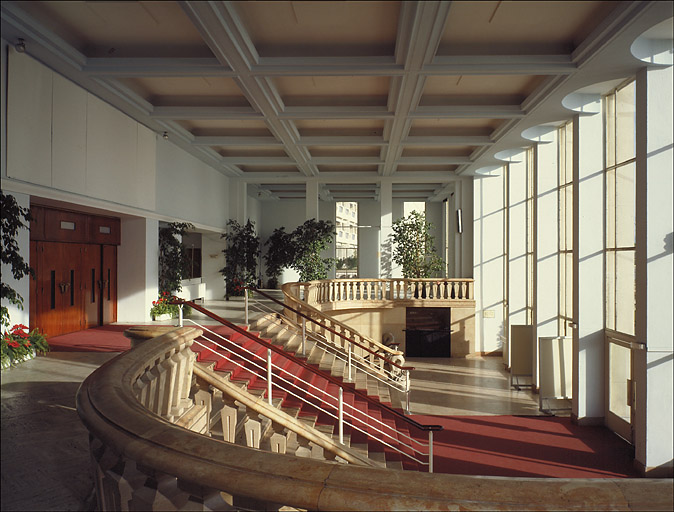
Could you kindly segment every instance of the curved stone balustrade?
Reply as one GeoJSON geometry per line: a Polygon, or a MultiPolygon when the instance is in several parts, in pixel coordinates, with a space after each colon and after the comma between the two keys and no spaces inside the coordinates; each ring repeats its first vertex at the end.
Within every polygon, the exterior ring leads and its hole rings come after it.
{"type": "Polygon", "coordinates": [[[160,415],[170,415],[191,400],[185,393],[190,387],[193,356],[189,346],[201,331],[191,328],[181,328],[145,342],[110,361],[90,375],[81,386],[77,398],[78,413],[89,431],[100,510],[229,510],[240,508],[273,510],[285,506],[316,510],[665,510],[672,508],[671,480],[622,479],[612,480],[555,479],[480,477],[419,473],[332,463],[266,452],[217,440],[177,426],[160,415]]]}

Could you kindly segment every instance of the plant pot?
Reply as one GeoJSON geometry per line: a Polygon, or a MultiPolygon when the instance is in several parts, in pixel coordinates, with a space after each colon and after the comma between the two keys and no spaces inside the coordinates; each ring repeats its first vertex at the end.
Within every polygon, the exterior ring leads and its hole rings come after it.
{"type": "Polygon", "coordinates": [[[153,317],[153,321],[163,321],[170,320],[172,319],[172,315],[168,313],[163,313],[165,314],[154,315],[153,317]]]}

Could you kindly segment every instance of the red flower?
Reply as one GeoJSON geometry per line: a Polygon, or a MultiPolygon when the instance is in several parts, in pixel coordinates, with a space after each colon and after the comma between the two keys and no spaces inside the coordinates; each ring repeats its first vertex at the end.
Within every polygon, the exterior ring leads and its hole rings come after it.
{"type": "Polygon", "coordinates": [[[20,345],[16,340],[12,339],[8,339],[7,342],[9,346],[16,348],[18,348],[20,345]]]}

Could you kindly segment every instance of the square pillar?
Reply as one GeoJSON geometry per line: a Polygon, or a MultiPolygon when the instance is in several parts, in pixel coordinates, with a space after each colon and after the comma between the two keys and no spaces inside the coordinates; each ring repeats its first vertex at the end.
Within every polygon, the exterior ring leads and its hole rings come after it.
{"type": "Polygon", "coordinates": [[[392,256],[393,252],[392,242],[390,237],[393,232],[392,228],[393,218],[392,181],[382,181],[380,185],[380,240],[381,240],[379,264],[379,278],[392,278],[393,268],[392,256]]]}
{"type": "Polygon", "coordinates": [[[319,205],[319,185],[318,181],[306,181],[306,211],[305,215],[307,220],[313,219],[320,220],[319,205]]]}
{"type": "Polygon", "coordinates": [[[637,74],[636,91],[636,310],[635,326],[636,342],[645,344],[645,350],[633,350],[633,379],[636,383],[636,411],[634,421],[635,463],[647,476],[672,476],[673,440],[672,418],[673,412],[673,340],[674,336],[672,316],[673,300],[673,215],[672,172],[673,164],[672,67],[661,69],[643,69],[637,74]]]}
{"type": "Polygon", "coordinates": [[[122,217],[121,226],[121,244],[118,249],[118,299],[117,322],[134,322],[143,323],[151,321],[150,310],[153,301],[157,299],[158,293],[158,221],[153,219],[137,218],[128,219],[122,217]]]}
{"type": "MultiPolygon", "coordinates": [[[[573,245],[575,249],[573,264],[573,318],[576,325],[573,336],[573,348],[574,354],[572,416],[579,424],[603,424],[604,408],[604,312],[605,305],[604,292],[604,225],[605,221],[603,160],[604,134],[602,114],[576,115],[573,126],[574,151],[573,156],[573,223],[575,227],[573,245]]],[[[601,112],[601,98],[597,97],[592,106],[595,112],[601,112]]]]}

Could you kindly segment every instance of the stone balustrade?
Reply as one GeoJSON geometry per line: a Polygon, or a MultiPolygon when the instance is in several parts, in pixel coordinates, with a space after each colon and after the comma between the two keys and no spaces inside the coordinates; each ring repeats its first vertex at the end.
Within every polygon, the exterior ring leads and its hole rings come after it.
{"type": "Polygon", "coordinates": [[[541,510],[672,510],[671,480],[607,479],[602,480],[481,477],[410,472],[355,465],[348,465],[268,452],[219,440],[172,423],[171,416],[177,423],[203,401],[193,387],[194,357],[189,347],[201,331],[193,328],[180,328],[140,344],[103,365],[84,381],[77,395],[78,414],[89,431],[99,510],[218,510],[247,509],[277,510],[291,507],[314,510],[541,510]]]}

